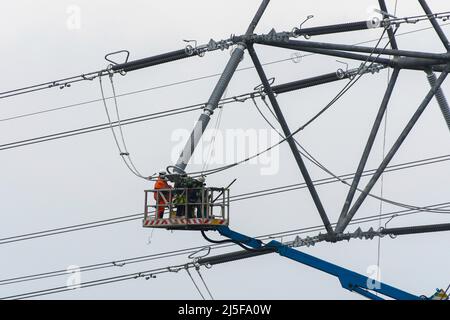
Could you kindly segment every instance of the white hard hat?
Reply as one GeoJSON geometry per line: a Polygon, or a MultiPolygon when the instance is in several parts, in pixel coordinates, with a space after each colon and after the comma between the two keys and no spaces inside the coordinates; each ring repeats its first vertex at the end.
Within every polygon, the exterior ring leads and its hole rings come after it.
{"type": "Polygon", "coordinates": [[[204,183],[205,181],[205,177],[203,176],[201,176],[197,178],[197,181],[204,183]]]}
{"type": "Polygon", "coordinates": [[[166,177],[166,172],[165,171],[161,171],[160,173],[159,171],[159,177],[164,178],[166,177]]]}

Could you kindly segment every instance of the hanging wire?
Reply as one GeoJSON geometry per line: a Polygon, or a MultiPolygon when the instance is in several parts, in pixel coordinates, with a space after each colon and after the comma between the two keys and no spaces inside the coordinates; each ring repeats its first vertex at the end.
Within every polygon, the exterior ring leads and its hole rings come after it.
{"type": "Polygon", "coordinates": [[[267,103],[265,99],[265,95],[261,95],[261,99],[265,102],[264,104],[268,110],[276,120],[278,123],[278,118],[275,113],[270,107],[267,103]]]}
{"type": "Polygon", "coordinates": [[[122,140],[124,144],[124,150],[122,150],[112,123],[111,117],[107,105],[103,87],[102,76],[99,76],[99,81],[102,99],[105,110],[107,116],[109,128],[110,128],[113,135],[114,140],[120,155],[123,161],[129,170],[136,176],[143,179],[148,180],[148,177],[143,176],[136,170],[129,157],[129,153],[126,150],[126,146],[121,127],[120,117],[119,115],[118,108],[115,91],[111,75],[110,77],[113,90],[114,99],[118,118],[117,122],[119,127],[122,134],[122,140]],[[128,163],[127,158],[130,160],[131,165],[128,163]]]}
{"type": "MultiPolygon", "coordinates": [[[[334,178],[344,184],[350,187],[350,184],[346,181],[332,172],[328,169],[322,164],[305,148],[294,138],[294,142],[298,145],[301,150],[299,151],[304,157],[334,178]]],[[[431,209],[423,207],[414,206],[402,203],[387,199],[383,197],[378,196],[368,192],[368,196],[381,201],[397,206],[404,208],[417,210],[422,211],[440,213],[449,213],[449,210],[443,210],[431,209]]],[[[255,105],[255,106],[266,122],[283,138],[284,136],[274,126],[263,114],[257,104],[255,99],[251,99],[255,105]]],[[[363,190],[357,187],[358,192],[363,192],[363,190]]],[[[282,141],[286,141],[285,137],[282,141]]]]}
{"type": "Polygon", "coordinates": [[[185,268],[185,269],[190,278],[198,292],[204,301],[205,300],[206,300],[200,289],[196,283],[190,272],[188,267],[185,268]]]}
{"type": "MultiPolygon", "coordinates": [[[[254,155],[237,162],[221,167],[209,170],[206,172],[209,174],[217,173],[253,159],[264,153],[269,151],[284,142],[288,139],[304,129],[318,118],[322,114],[343,96],[355,83],[357,81],[362,77],[363,73],[359,73],[359,77],[350,80],[338,94],[322,109],[315,115],[304,124],[289,135],[285,137],[277,143],[258,153],[254,155]]],[[[382,34],[372,52],[366,60],[361,66],[361,69],[365,67],[365,65],[373,54],[383,37],[387,29],[384,29],[382,34]]],[[[192,172],[188,174],[193,175],[200,173],[202,174],[205,172],[192,172]]],[[[250,94],[250,97],[255,104],[254,94],[250,94]]],[[[264,98],[263,101],[269,109],[270,108],[264,98]]],[[[384,49],[386,48],[389,43],[387,43],[384,49]]],[[[378,56],[382,54],[379,52],[378,56]]],[[[373,65],[373,61],[370,66],[373,65]]],[[[266,121],[268,119],[264,117],[266,121]]]]}
{"type": "Polygon", "coordinates": [[[124,155],[128,158],[130,164],[134,171],[139,177],[144,178],[145,178],[139,171],[134,164],[127,148],[127,144],[126,144],[122,127],[117,98],[115,87],[113,79],[113,74],[110,74],[109,76],[112,90],[113,94],[113,99],[115,107],[117,117],[117,121],[122,142],[124,147],[125,153],[124,155]]]}
{"type": "MultiPolygon", "coordinates": [[[[384,159],[386,154],[387,127],[388,123],[388,118],[389,108],[387,107],[385,112],[384,121],[382,151],[382,159],[384,159]]],[[[377,274],[378,278],[377,280],[380,281],[380,274],[379,270],[381,269],[381,238],[383,237],[378,237],[377,242],[377,262],[378,270],[377,274]]],[[[383,206],[384,202],[380,200],[379,205],[379,210],[378,229],[382,228],[381,227],[381,218],[383,210],[383,206]]],[[[380,177],[380,197],[384,197],[384,171],[380,177]]],[[[394,17],[397,13],[398,4],[398,0],[395,0],[394,11],[394,17]]],[[[390,68],[388,68],[387,77],[387,84],[389,84],[391,76],[390,73],[390,68]]]]}
{"type": "MultiPolygon", "coordinates": [[[[382,159],[384,159],[386,154],[386,140],[387,136],[388,114],[388,108],[386,108],[386,110],[384,118],[383,139],[382,148],[382,159]]],[[[377,262],[378,270],[380,269],[381,251],[381,237],[378,237],[377,244],[377,262]]],[[[384,172],[383,172],[380,177],[380,198],[384,198],[384,172]]],[[[380,200],[379,205],[379,213],[378,228],[381,228],[381,217],[383,210],[383,206],[384,202],[380,200]]],[[[388,83],[390,80],[390,75],[388,72],[388,83]]],[[[380,276],[378,271],[378,277],[380,276]]],[[[376,280],[380,281],[380,278],[376,280]]]]}
{"type": "MultiPolygon", "coordinates": [[[[383,38],[388,29],[384,28],[382,33],[376,44],[364,62],[360,66],[357,73],[358,77],[350,78],[350,80],[332,100],[329,104],[328,104],[322,109],[314,116],[301,127],[300,130],[304,129],[317,119],[326,111],[336,103],[355,83],[359,81],[364,74],[364,72],[361,72],[366,66],[369,60],[373,55],[375,50],[377,49],[383,38]]],[[[374,64],[373,60],[367,68],[369,68],[374,64]]],[[[390,41],[384,46],[383,50],[389,45],[390,41]]],[[[383,51],[381,51],[377,56],[377,58],[380,56],[383,51]]],[[[394,31],[394,35],[398,29],[398,28],[394,31]]]]}
{"type": "MultiPolygon", "coordinates": [[[[309,120],[302,126],[285,138],[263,115],[263,117],[269,124],[283,139],[279,143],[272,146],[258,154],[258,156],[262,153],[267,151],[278,145],[305,128],[315,120],[330,107],[364,75],[361,72],[358,77],[350,81],[337,95],[330,103],[309,120]]],[[[317,166],[341,182],[349,186],[349,183],[336,175],[329,170],[313,157],[294,137],[293,139],[296,143],[309,157],[304,156],[317,166]]],[[[426,208],[410,205],[394,201],[368,193],[368,195],[376,199],[404,208],[428,211],[432,211],[426,208]]],[[[385,28],[382,34],[372,52],[363,64],[361,65],[360,70],[363,69],[370,58],[381,41],[387,29],[385,28]]],[[[390,39],[382,49],[385,50],[390,43],[390,39]]],[[[265,99],[261,99],[269,109],[270,108],[265,99]]],[[[434,212],[448,212],[448,210],[433,211],[434,212]]],[[[394,36],[398,30],[398,26],[394,31],[394,36]]],[[[370,63],[369,68],[373,65],[374,61],[370,63]]],[[[358,188],[356,189],[360,192],[365,192],[358,188]]],[[[383,51],[381,51],[376,57],[380,56],[383,51]]],[[[254,157],[251,157],[244,160],[247,161],[254,157]]],[[[253,103],[256,104],[254,98],[252,98],[253,103]]],[[[256,106],[260,114],[261,113],[260,109],[256,106]]],[[[222,171],[221,167],[218,171],[222,171]]],[[[225,170],[229,168],[222,168],[225,170]]]]}
{"type": "Polygon", "coordinates": [[[202,275],[200,272],[200,267],[196,267],[196,270],[200,278],[203,283],[203,284],[212,300],[214,300],[214,298],[202,275]]]}
{"type": "MultiPolygon", "coordinates": [[[[232,164],[221,167],[215,169],[197,172],[192,172],[188,175],[193,175],[214,174],[226,170],[255,158],[264,153],[269,151],[284,142],[288,140],[288,139],[304,129],[316,120],[327,110],[332,106],[364,75],[364,72],[358,72],[359,76],[350,80],[332,100],[323,108],[303,125],[289,135],[285,137],[277,143],[258,153],[254,155],[232,164]]],[[[388,29],[384,28],[383,32],[378,40],[376,45],[370,54],[367,58],[361,65],[359,69],[360,70],[364,69],[369,59],[373,56],[374,52],[379,45],[385,34],[388,29]]],[[[390,40],[383,49],[383,50],[387,47],[390,42],[390,40]]],[[[373,62],[370,63],[369,68],[375,63],[373,62]]],[[[395,34],[398,29],[397,27],[393,34],[395,34]]],[[[251,94],[249,98],[251,98],[255,95],[251,94]]],[[[379,57],[383,51],[376,56],[379,57]]],[[[263,100],[266,104],[265,100],[263,100]]]]}

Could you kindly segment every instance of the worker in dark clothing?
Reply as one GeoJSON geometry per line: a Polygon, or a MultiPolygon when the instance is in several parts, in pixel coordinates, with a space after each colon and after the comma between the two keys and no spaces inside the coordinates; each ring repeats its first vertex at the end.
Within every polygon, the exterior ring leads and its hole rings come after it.
{"type": "Polygon", "coordinates": [[[197,183],[196,196],[197,200],[196,201],[196,216],[199,218],[207,218],[207,193],[206,193],[204,188],[206,184],[205,183],[205,178],[204,176],[200,176],[200,177],[196,179],[197,183]]]}
{"type": "Polygon", "coordinates": [[[177,179],[175,184],[175,188],[181,188],[177,192],[177,200],[179,196],[183,200],[181,204],[177,201],[177,216],[183,216],[186,214],[187,218],[192,218],[196,217],[195,210],[197,210],[197,216],[201,216],[200,211],[202,210],[197,209],[199,204],[201,208],[201,199],[202,201],[201,193],[201,189],[204,184],[204,178],[200,179],[201,181],[190,177],[185,174],[177,179]],[[185,212],[186,208],[186,202],[187,204],[187,212],[185,212]]]}
{"type": "Polygon", "coordinates": [[[176,207],[176,216],[179,217],[185,217],[186,215],[186,209],[187,199],[185,186],[186,182],[185,183],[187,176],[186,174],[182,174],[182,175],[175,177],[175,196],[174,203],[176,207]]]}

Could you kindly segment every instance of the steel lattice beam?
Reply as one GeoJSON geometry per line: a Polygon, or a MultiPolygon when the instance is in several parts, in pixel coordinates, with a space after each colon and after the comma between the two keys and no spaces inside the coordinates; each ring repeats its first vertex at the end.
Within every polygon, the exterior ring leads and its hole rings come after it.
{"type": "Polygon", "coordinates": [[[265,92],[269,98],[269,99],[285,136],[293,154],[299,168],[315,204],[321,218],[328,233],[332,236],[333,230],[331,224],[323,206],[317,191],[314,186],[311,178],[304,162],[298,150],[294,139],[272,89],[257,55],[252,44],[248,44],[248,50],[258,74],[262,82],[265,92]]]}
{"type": "Polygon", "coordinates": [[[340,221],[335,229],[336,233],[342,233],[355,214],[382,174],[387,166],[394,156],[408,135],[439,88],[446,78],[450,68],[450,64],[445,71],[440,76],[437,80],[436,83],[430,90],[396,141],[384,159],[355,203],[343,220],[340,221]]]}

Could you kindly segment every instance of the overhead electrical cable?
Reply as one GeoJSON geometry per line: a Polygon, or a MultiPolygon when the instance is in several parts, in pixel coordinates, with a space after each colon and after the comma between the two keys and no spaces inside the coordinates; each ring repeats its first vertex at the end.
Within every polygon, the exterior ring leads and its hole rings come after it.
{"type": "MultiPolygon", "coordinates": [[[[28,240],[71,232],[117,224],[119,223],[140,220],[143,218],[144,213],[140,213],[101,220],[59,228],[51,229],[9,237],[0,238],[0,245],[28,240]]],[[[306,183],[298,183],[248,192],[230,196],[230,202],[240,201],[277,194],[306,188],[306,183]]],[[[428,165],[450,161],[450,154],[441,156],[429,158],[388,166],[385,172],[393,172],[428,165]]],[[[336,178],[332,177],[319,179],[313,181],[315,186],[325,185],[338,182],[343,182],[340,180],[348,180],[353,178],[354,173],[337,176],[336,178]]],[[[363,172],[363,176],[370,176],[376,169],[371,169],[363,172]]],[[[444,212],[435,212],[438,213],[446,213],[444,212]]]]}
{"type": "MultiPolygon", "coordinates": [[[[290,138],[296,136],[294,135],[303,130],[312,123],[316,120],[327,110],[337,102],[362,76],[363,74],[362,72],[355,80],[353,79],[345,85],[331,101],[317,113],[296,130],[292,132],[289,136],[284,137],[278,142],[261,151],[256,154],[239,161],[217,168],[202,172],[194,172],[188,173],[191,175],[200,174],[214,174],[222,171],[227,170],[233,167],[249,161],[260,156],[260,155],[269,151],[286,141],[290,138]]],[[[382,34],[373,50],[367,58],[365,62],[360,66],[359,70],[361,71],[369,60],[380,43],[387,29],[384,29],[382,34]]],[[[249,97],[254,101],[254,94],[249,97]]],[[[262,91],[260,95],[263,95],[262,91]]]]}
{"type": "MultiPolygon", "coordinates": [[[[77,270],[83,272],[93,271],[108,268],[120,268],[130,264],[140,263],[172,257],[196,253],[205,248],[205,245],[165,252],[105,262],[82,266],[75,269],[64,269],[28,275],[4,279],[0,279],[0,286],[55,277],[61,276],[65,276],[69,273],[77,270]]],[[[307,227],[284,231],[266,234],[254,237],[260,241],[299,235],[307,233],[323,231],[324,229],[323,225],[307,227]]],[[[424,213],[420,211],[408,210],[395,211],[384,213],[381,217],[383,220],[424,213]]],[[[375,215],[358,218],[352,220],[351,225],[358,225],[364,223],[379,221],[379,214],[373,214],[375,215]]],[[[218,243],[208,246],[212,250],[232,247],[237,244],[226,242],[220,242],[225,240],[218,240],[218,243]]],[[[450,206],[450,202],[445,202],[428,206],[433,207],[445,208],[450,206]]]]}
{"type": "MultiPolygon", "coordinates": [[[[0,122],[23,118],[66,109],[83,106],[91,103],[101,102],[101,99],[95,99],[86,101],[54,108],[46,109],[39,111],[12,116],[0,119],[0,122]]],[[[184,80],[138,90],[125,93],[117,95],[117,97],[122,97],[169,87],[188,83],[220,76],[222,73],[217,73],[208,75],[184,80]]],[[[433,27],[425,27],[397,34],[396,37],[398,37],[428,30],[433,29],[433,27]]],[[[294,61],[292,57],[276,60],[261,64],[264,66],[290,61],[294,61]]],[[[353,45],[367,44],[373,42],[378,41],[378,37],[377,39],[366,40],[366,41],[355,43],[353,45]]],[[[239,68],[235,71],[237,72],[254,69],[253,65],[248,67],[239,68]]],[[[317,55],[316,53],[307,53],[300,56],[302,58],[317,55]]],[[[450,25],[450,23],[444,23],[440,25],[442,27],[450,25]]],[[[114,98],[111,96],[105,98],[108,100],[114,98]]],[[[51,84],[55,82],[48,82],[45,84],[51,84]]],[[[386,39],[387,37],[383,38],[386,39]]]]}
{"type": "Polygon", "coordinates": [[[186,267],[185,270],[186,271],[188,275],[195,287],[197,291],[203,300],[206,300],[200,289],[192,276],[190,272],[188,267],[186,267]]]}
{"type": "MultiPolygon", "coordinates": [[[[359,74],[355,81],[350,81],[330,102],[315,115],[303,125],[286,137],[279,132],[270,122],[268,122],[271,127],[277,131],[282,138],[279,142],[256,154],[234,163],[213,169],[207,172],[202,172],[202,174],[214,174],[226,170],[260,156],[262,154],[269,151],[292,137],[296,143],[309,157],[305,156],[320,168],[340,181],[350,187],[350,184],[344,180],[342,180],[336,175],[329,170],[318,161],[303,147],[299,143],[294,137],[294,135],[305,128],[317,119],[322,114],[332,106],[341,97],[361,78],[363,74],[359,74]]],[[[405,208],[421,210],[427,211],[428,209],[391,200],[368,193],[368,195],[374,198],[391,204],[397,206],[405,208]]],[[[386,29],[384,29],[383,33],[370,55],[362,65],[360,69],[363,69],[382,39],[386,29]]],[[[383,49],[377,56],[381,55],[390,43],[390,39],[386,44],[383,49]]],[[[256,103],[254,97],[250,97],[255,105],[256,103]]],[[[198,172],[192,172],[189,174],[193,175],[198,174],[198,172]]],[[[360,192],[364,192],[362,189],[356,188],[360,192]]],[[[450,212],[449,210],[438,211],[441,212],[450,212]]],[[[398,28],[392,33],[395,35],[398,29],[398,28]]],[[[269,109],[267,102],[263,99],[264,102],[269,109]]],[[[261,110],[256,106],[259,112],[261,110]]],[[[263,118],[268,121],[266,117],[263,118]]]]}
{"type": "Polygon", "coordinates": [[[138,170],[134,164],[130,155],[128,151],[122,127],[118,105],[116,97],[116,93],[112,74],[109,76],[113,94],[114,99],[113,99],[115,107],[117,119],[117,124],[121,138],[122,143],[122,147],[121,147],[115,132],[113,124],[108,108],[104,93],[102,81],[102,77],[99,77],[99,82],[101,94],[104,106],[108,121],[109,127],[110,128],[116,145],[119,152],[119,154],[129,171],[139,178],[147,180],[147,177],[144,177],[138,170]]]}
{"type": "MultiPolygon", "coordinates": [[[[112,72],[120,72],[119,65],[111,65],[106,69],[105,69],[88,73],[47,82],[6,91],[0,93],[0,99],[2,99],[15,96],[52,88],[57,87],[61,89],[72,86],[71,84],[84,81],[91,81],[100,76],[104,76],[109,74],[112,72]]],[[[403,23],[415,23],[426,20],[432,20],[438,18],[444,21],[448,20],[448,13],[445,12],[435,14],[391,19],[386,25],[394,25],[398,27],[403,23]]],[[[179,50],[176,52],[172,52],[170,54],[176,53],[177,59],[189,57],[186,55],[185,50],[179,50]]],[[[139,62],[146,59],[140,59],[141,61],[134,61],[134,66],[130,67],[128,71],[134,70],[134,67],[138,66],[139,62]]],[[[426,30],[431,28],[421,28],[423,29],[413,30],[408,33],[411,33],[426,30]]],[[[168,62],[162,57],[158,60],[157,64],[168,62]]],[[[447,24],[444,23],[439,26],[444,26],[447,24]]],[[[168,54],[163,54],[159,56],[164,56],[168,54]]],[[[153,63],[148,66],[154,65],[153,63]]],[[[151,58],[155,60],[155,57],[151,58]]]]}
{"type": "Polygon", "coordinates": [[[138,272],[121,275],[83,282],[79,284],[68,286],[67,285],[63,286],[40,290],[25,293],[21,294],[16,294],[11,296],[3,297],[0,299],[9,300],[14,299],[14,300],[30,298],[69,291],[76,289],[83,288],[87,288],[107,284],[128,280],[143,278],[148,280],[162,273],[177,272],[183,269],[189,268],[193,268],[195,266],[192,264],[187,264],[185,265],[169,266],[167,267],[151,269],[138,272]]]}
{"type": "MultiPolygon", "coordinates": [[[[349,187],[351,185],[341,177],[335,174],[318,161],[315,157],[294,138],[294,142],[302,149],[298,151],[304,156],[304,157],[324,171],[335,179],[349,187]]],[[[378,196],[368,192],[368,196],[393,205],[409,209],[415,209],[419,210],[423,209],[425,211],[431,211],[428,209],[395,201],[378,196]]],[[[284,137],[268,120],[265,116],[263,116],[264,120],[283,138],[284,137]]],[[[435,212],[449,213],[449,210],[439,210],[435,212]]],[[[262,114],[260,108],[256,105],[256,106],[261,115],[262,114]]],[[[362,192],[364,191],[359,188],[356,188],[357,191],[362,192]]],[[[366,176],[371,174],[364,173],[362,176],[366,176]]],[[[388,166],[384,172],[389,172],[388,166]]],[[[256,103],[257,102],[253,99],[253,102],[256,103]]]]}
{"type": "MultiPolygon", "coordinates": [[[[389,111],[389,106],[387,106],[384,117],[383,128],[382,157],[381,161],[385,158],[386,154],[386,149],[387,131],[389,111]]],[[[377,265],[378,269],[377,276],[377,281],[381,281],[381,273],[378,271],[381,270],[381,237],[378,237],[377,242],[377,265]]],[[[380,197],[383,198],[384,196],[384,182],[385,174],[383,173],[380,177],[380,197]]],[[[384,202],[380,200],[379,205],[379,212],[380,218],[378,222],[378,229],[382,228],[381,227],[381,217],[383,210],[383,206],[384,202]]],[[[397,44],[395,39],[395,35],[392,35],[391,38],[394,42],[391,45],[391,49],[397,49],[397,44]]],[[[393,15],[396,16],[398,7],[398,0],[395,0],[394,11],[393,15]]],[[[387,85],[388,87],[391,79],[390,69],[388,69],[387,76],[387,85]]]]}

